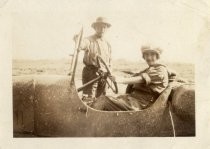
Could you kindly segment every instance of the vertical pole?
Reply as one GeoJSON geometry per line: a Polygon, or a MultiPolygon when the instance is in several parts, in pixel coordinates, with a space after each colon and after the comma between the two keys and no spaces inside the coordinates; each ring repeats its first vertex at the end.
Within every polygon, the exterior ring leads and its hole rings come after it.
{"type": "Polygon", "coordinates": [[[79,35],[79,40],[76,41],[74,54],[72,62],[71,71],[71,84],[75,83],[74,82],[74,81],[76,70],[78,60],[79,52],[83,36],[83,28],[82,28],[79,35]]]}

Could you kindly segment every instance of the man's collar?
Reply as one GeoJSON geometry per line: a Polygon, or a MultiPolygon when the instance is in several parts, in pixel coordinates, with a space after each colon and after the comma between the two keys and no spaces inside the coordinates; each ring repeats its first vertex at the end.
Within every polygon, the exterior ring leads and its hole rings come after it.
{"type": "Polygon", "coordinates": [[[104,37],[100,37],[96,34],[94,35],[96,39],[103,40],[104,40],[104,37]]]}

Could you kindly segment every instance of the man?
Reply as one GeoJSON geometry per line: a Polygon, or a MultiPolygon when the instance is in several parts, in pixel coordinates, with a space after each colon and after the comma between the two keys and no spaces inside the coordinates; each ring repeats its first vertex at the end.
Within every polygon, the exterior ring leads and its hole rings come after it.
{"type": "MultiPolygon", "coordinates": [[[[88,37],[82,40],[80,48],[82,50],[85,52],[83,60],[84,65],[85,65],[82,72],[82,83],[84,84],[96,78],[98,74],[97,73],[99,69],[103,69],[104,68],[100,68],[97,59],[98,54],[105,62],[110,68],[111,66],[111,47],[109,43],[105,40],[104,36],[107,30],[112,25],[103,17],[98,17],[95,22],[93,22],[91,26],[95,30],[95,34],[88,37]]],[[[92,99],[106,93],[105,88],[106,83],[102,80],[99,80],[99,81],[83,89],[83,100],[92,99]]],[[[76,41],[78,38],[77,34],[74,38],[76,41]]]]}

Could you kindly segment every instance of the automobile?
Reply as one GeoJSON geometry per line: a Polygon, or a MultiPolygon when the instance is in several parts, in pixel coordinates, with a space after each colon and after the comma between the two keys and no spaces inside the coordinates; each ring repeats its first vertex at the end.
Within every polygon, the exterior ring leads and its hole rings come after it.
{"type": "MultiPolygon", "coordinates": [[[[78,94],[85,87],[103,77],[103,79],[108,79],[107,75],[102,75],[79,88],[76,88],[74,80],[77,62],[77,58],[74,58],[72,65],[72,74],[64,76],[58,75],[33,75],[13,76],[13,131],[14,137],[158,137],[162,136],[166,137],[173,136],[195,136],[195,92],[193,84],[183,84],[172,89],[168,99],[160,98],[167,95],[167,92],[163,92],[153,105],[144,110],[136,111],[102,111],[94,109],[89,106],[82,101],[78,94]]],[[[114,82],[113,92],[117,93],[117,84],[114,82]]],[[[111,73],[108,68],[105,74],[109,74],[111,73]]],[[[106,66],[102,59],[99,60],[106,66]]],[[[75,56],[78,57],[78,52],[75,56]]]]}
{"type": "MultiPolygon", "coordinates": [[[[79,39],[72,58],[71,65],[71,72],[67,76],[55,75],[31,75],[13,76],[13,136],[16,137],[152,137],[187,136],[195,136],[195,93],[194,84],[185,83],[177,86],[167,88],[170,92],[164,90],[161,94],[151,106],[143,110],[135,111],[104,111],[93,109],[89,105],[85,104],[79,96],[79,92],[89,85],[100,79],[104,79],[113,92],[117,94],[118,90],[117,83],[112,81],[108,76],[112,76],[111,72],[102,58],[98,57],[98,62],[106,68],[106,70],[102,72],[100,70],[98,77],[78,88],[75,85],[75,75],[79,53],[78,47],[81,42],[83,32],[83,28],[80,33],[79,39]]],[[[130,86],[128,86],[126,91],[128,94],[130,86]]]]}

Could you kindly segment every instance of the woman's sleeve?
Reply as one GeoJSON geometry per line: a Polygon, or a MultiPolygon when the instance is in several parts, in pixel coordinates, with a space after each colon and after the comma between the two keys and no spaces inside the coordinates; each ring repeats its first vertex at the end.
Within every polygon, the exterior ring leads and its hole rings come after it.
{"type": "Polygon", "coordinates": [[[159,67],[154,67],[147,70],[149,71],[147,71],[143,73],[142,72],[142,77],[143,77],[147,85],[152,84],[163,84],[168,83],[168,72],[166,68],[164,67],[166,66],[157,66],[159,67]]]}

